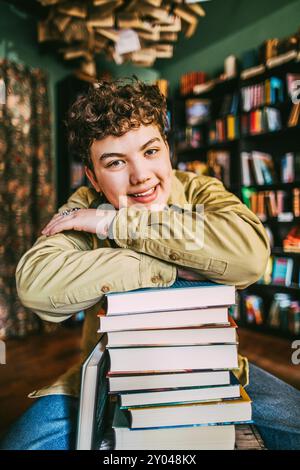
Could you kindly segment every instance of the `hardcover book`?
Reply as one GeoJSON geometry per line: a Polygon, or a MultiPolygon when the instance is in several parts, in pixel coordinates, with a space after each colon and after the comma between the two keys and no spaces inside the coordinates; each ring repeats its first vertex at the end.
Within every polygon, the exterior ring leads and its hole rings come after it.
{"type": "Polygon", "coordinates": [[[224,400],[216,402],[200,402],[189,404],[173,404],[161,406],[141,407],[133,407],[126,410],[129,415],[131,428],[136,429],[153,428],[179,426],[197,425],[222,424],[227,423],[248,422],[252,420],[251,400],[243,387],[240,387],[240,398],[232,400],[224,400]]]}
{"type": "Polygon", "coordinates": [[[219,345],[181,346],[149,347],[139,348],[135,347],[127,348],[109,348],[109,352],[111,364],[110,373],[128,373],[146,371],[180,371],[188,369],[208,370],[209,369],[233,369],[238,367],[237,344],[217,344],[219,345]]]}
{"type": "Polygon", "coordinates": [[[146,391],[126,392],[119,394],[120,406],[123,408],[152,405],[158,405],[179,403],[188,403],[206,401],[219,401],[223,399],[232,399],[240,397],[240,386],[238,381],[235,376],[231,373],[231,383],[223,386],[195,387],[181,388],[149,390],[146,391]]]}
{"type": "Polygon", "coordinates": [[[195,281],[177,280],[171,287],[151,288],[145,288],[124,292],[110,292],[105,295],[104,306],[107,315],[125,315],[144,312],[167,311],[209,307],[210,306],[227,306],[235,303],[235,286],[213,283],[215,282],[201,282],[195,281]]]}
{"type": "Polygon", "coordinates": [[[147,312],[124,315],[125,314],[119,315],[105,316],[105,309],[102,313],[98,314],[100,325],[99,332],[109,332],[131,330],[141,330],[194,327],[204,325],[229,325],[228,320],[228,307],[213,307],[209,308],[200,308],[181,310],[165,311],[147,312]]]}
{"type": "Polygon", "coordinates": [[[192,327],[160,329],[149,329],[126,331],[109,331],[107,335],[108,339],[107,347],[124,347],[163,346],[169,346],[211,344],[228,344],[237,342],[236,325],[232,317],[228,316],[228,325],[224,324],[213,325],[212,324],[192,327]]]}
{"type": "Polygon", "coordinates": [[[223,385],[229,385],[231,382],[231,374],[230,370],[207,371],[189,370],[178,372],[171,371],[167,373],[158,373],[146,374],[145,372],[137,374],[128,375],[128,374],[107,374],[109,385],[109,393],[114,393],[128,391],[139,391],[171,388],[190,387],[203,387],[223,385]]]}

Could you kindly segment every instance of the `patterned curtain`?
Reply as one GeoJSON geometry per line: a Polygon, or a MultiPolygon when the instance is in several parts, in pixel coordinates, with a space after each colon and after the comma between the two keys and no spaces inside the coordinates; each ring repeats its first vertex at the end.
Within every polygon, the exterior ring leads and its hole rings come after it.
{"type": "Polygon", "coordinates": [[[49,102],[47,86],[47,75],[39,69],[31,68],[5,60],[0,60],[0,82],[2,86],[2,98],[0,105],[0,337],[23,337],[34,331],[40,330],[43,324],[33,312],[22,306],[17,296],[15,282],[15,272],[16,266],[23,253],[29,249],[40,234],[40,230],[49,220],[55,211],[55,204],[51,152],[51,131],[49,102]],[[3,91],[3,86],[5,86],[5,95],[3,91]]]}

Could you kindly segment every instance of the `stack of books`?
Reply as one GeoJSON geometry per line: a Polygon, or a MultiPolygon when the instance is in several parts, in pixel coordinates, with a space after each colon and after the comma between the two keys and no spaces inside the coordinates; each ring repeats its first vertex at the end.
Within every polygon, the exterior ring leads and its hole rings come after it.
{"type": "MultiPolygon", "coordinates": [[[[149,288],[119,293],[110,293],[105,296],[104,315],[99,315],[103,354],[108,360],[106,370],[106,386],[101,385],[100,396],[108,388],[110,403],[115,403],[112,420],[115,449],[233,449],[235,444],[235,424],[251,421],[251,400],[232,372],[238,365],[236,324],[227,311],[235,302],[235,287],[208,282],[201,282],[178,280],[170,288],[149,288]]],[[[82,389],[90,389],[83,380],[82,389]]],[[[91,415],[84,418],[91,423],[91,415]]]]}
{"type": "Polygon", "coordinates": [[[197,84],[198,85],[204,84],[207,78],[207,74],[206,73],[201,71],[196,71],[198,72],[189,72],[185,74],[182,75],[180,79],[180,92],[181,96],[185,96],[193,93],[194,88],[197,84]]]}

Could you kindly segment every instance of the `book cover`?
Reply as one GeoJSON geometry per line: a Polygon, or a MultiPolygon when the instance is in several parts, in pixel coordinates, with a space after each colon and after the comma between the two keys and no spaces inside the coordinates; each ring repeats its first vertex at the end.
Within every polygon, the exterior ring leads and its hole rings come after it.
{"type": "Polygon", "coordinates": [[[220,325],[206,325],[190,327],[159,329],[149,329],[135,330],[113,331],[107,333],[108,337],[108,348],[132,347],[155,346],[164,346],[212,344],[228,344],[237,342],[236,330],[237,326],[232,318],[228,315],[228,325],[218,324],[220,325]]]}
{"type": "Polygon", "coordinates": [[[191,126],[198,125],[208,120],[210,115],[210,101],[206,99],[200,99],[190,99],[186,100],[186,121],[187,125],[191,126]]]}
{"type": "Polygon", "coordinates": [[[286,286],[290,286],[292,281],[293,261],[293,259],[291,258],[278,257],[274,257],[273,267],[272,278],[273,283],[286,286]]]}
{"type": "Polygon", "coordinates": [[[179,372],[173,371],[148,374],[142,373],[130,374],[110,374],[109,371],[107,375],[109,383],[109,393],[123,392],[128,391],[151,390],[171,388],[177,388],[198,386],[209,387],[207,386],[228,385],[231,383],[231,376],[232,372],[228,370],[202,371],[194,370],[187,370],[179,372]]]}
{"type": "Polygon", "coordinates": [[[103,305],[107,315],[112,315],[131,314],[145,312],[151,312],[169,310],[179,310],[197,308],[223,306],[230,305],[235,303],[235,286],[219,284],[212,282],[177,280],[171,287],[145,288],[124,292],[109,292],[104,296],[103,305]]]}
{"type": "Polygon", "coordinates": [[[228,307],[211,307],[207,308],[201,308],[180,310],[160,311],[136,313],[135,312],[126,314],[105,315],[105,310],[100,310],[98,315],[100,323],[99,333],[104,332],[141,330],[150,329],[163,329],[178,328],[193,327],[205,325],[228,325],[228,307]]]}
{"type": "Polygon", "coordinates": [[[110,373],[153,371],[162,371],[194,369],[204,370],[217,369],[233,369],[238,367],[237,344],[227,344],[225,345],[211,345],[189,346],[172,346],[117,348],[109,348],[110,361],[111,363],[110,373]]]}
{"type": "Polygon", "coordinates": [[[121,408],[124,409],[131,407],[144,406],[169,404],[186,403],[210,401],[220,401],[223,399],[229,399],[240,398],[240,386],[238,381],[235,376],[231,373],[231,383],[226,385],[213,386],[207,387],[181,387],[165,389],[145,390],[134,392],[124,392],[119,394],[120,404],[121,408]]]}
{"type": "Polygon", "coordinates": [[[81,374],[81,385],[79,403],[79,408],[77,428],[77,433],[76,450],[88,450],[98,445],[102,438],[105,426],[105,413],[107,405],[108,395],[108,380],[106,376],[110,366],[108,350],[107,352],[106,348],[107,337],[104,333],[83,364],[81,374]]]}

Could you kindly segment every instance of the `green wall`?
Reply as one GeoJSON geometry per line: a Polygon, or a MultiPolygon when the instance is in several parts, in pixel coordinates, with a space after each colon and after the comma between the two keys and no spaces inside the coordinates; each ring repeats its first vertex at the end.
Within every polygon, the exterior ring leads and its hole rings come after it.
{"type": "Polygon", "coordinates": [[[172,61],[159,62],[158,67],[162,77],[167,78],[170,82],[171,90],[174,91],[178,86],[180,76],[185,72],[197,70],[202,70],[213,76],[223,68],[224,59],[231,54],[239,56],[247,50],[258,46],[265,40],[272,37],[284,37],[298,30],[300,26],[300,0],[251,0],[211,0],[213,1],[203,5],[207,13],[204,19],[200,19],[197,31],[193,37],[188,40],[182,37],[180,43],[176,47],[172,61]]]}
{"type": "Polygon", "coordinates": [[[154,82],[158,77],[159,79],[160,74],[159,70],[153,68],[149,68],[139,67],[129,63],[120,65],[117,65],[113,62],[106,60],[104,56],[100,55],[97,61],[97,68],[99,72],[103,71],[107,71],[111,73],[113,77],[118,78],[125,77],[129,77],[134,74],[142,80],[149,82],[154,82]]]}

